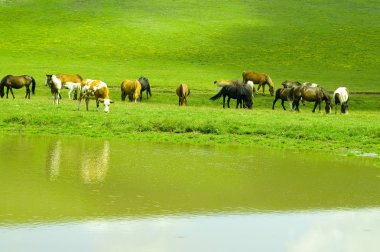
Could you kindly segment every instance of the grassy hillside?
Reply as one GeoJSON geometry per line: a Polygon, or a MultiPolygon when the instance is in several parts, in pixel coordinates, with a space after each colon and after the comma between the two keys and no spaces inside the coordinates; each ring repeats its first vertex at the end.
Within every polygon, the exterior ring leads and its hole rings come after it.
{"type": "Polygon", "coordinates": [[[28,73],[35,76],[39,83],[44,82],[44,73],[78,73],[87,78],[98,78],[116,87],[125,78],[133,79],[142,74],[148,76],[154,86],[172,88],[180,82],[188,82],[190,86],[197,89],[214,90],[212,83],[214,79],[241,78],[241,72],[246,68],[269,73],[277,86],[285,79],[317,82],[331,90],[340,85],[346,85],[353,91],[380,91],[379,76],[380,28],[378,24],[380,17],[377,1],[308,1],[282,0],[266,1],[259,0],[247,1],[156,1],[79,1],[15,0],[11,1],[0,1],[0,31],[1,35],[0,52],[0,75],[28,73]]]}

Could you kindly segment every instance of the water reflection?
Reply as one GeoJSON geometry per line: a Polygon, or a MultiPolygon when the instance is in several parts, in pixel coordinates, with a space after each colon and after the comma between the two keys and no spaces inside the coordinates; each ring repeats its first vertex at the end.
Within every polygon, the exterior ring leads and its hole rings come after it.
{"type": "Polygon", "coordinates": [[[94,150],[89,151],[85,151],[81,156],[81,177],[84,183],[87,184],[99,183],[104,181],[106,177],[109,166],[110,145],[108,141],[104,141],[103,146],[97,146],[101,148],[94,150]]]}
{"type": "Polygon", "coordinates": [[[58,140],[50,143],[48,147],[46,158],[46,168],[48,177],[50,181],[56,181],[60,175],[61,166],[67,169],[71,167],[77,168],[79,171],[81,179],[84,184],[94,184],[104,182],[109,168],[110,150],[110,146],[109,141],[104,141],[99,144],[91,144],[93,145],[82,144],[82,146],[74,148],[67,146],[62,147],[62,140],[58,140]]]}
{"type": "Polygon", "coordinates": [[[301,251],[316,252],[356,251],[377,252],[380,246],[380,208],[372,209],[299,212],[291,213],[237,214],[194,216],[189,215],[134,219],[121,219],[99,220],[59,224],[50,224],[38,226],[0,227],[0,238],[4,238],[0,244],[0,251],[28,251],[31,247],[38,251],[161,251],[170,252],[179,251],[183,252],[208,251],[228,252],[233,251],[245,252],[258,251],[282,251],[297,252],[301,251]],[[56,246],[62,242],[62,236],[66,241],[64,246],[56,246]]]}
{"type": "Polygon", "coordinates": [[[61,145],[62,143],[59,139],[58,141],[51,143],[48,148],[46,165],[48,176],[51,182],[52,181],[56,180],[58,177],[60,172],[61,152],[61,145]]]}

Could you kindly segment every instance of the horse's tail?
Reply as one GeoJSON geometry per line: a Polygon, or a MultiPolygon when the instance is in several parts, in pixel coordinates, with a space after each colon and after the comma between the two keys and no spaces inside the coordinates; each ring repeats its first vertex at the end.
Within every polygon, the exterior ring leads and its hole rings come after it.
{"type": "Polygon", "coordinates": [[[35,79],[31,76],[30,76],[32,80],[32,94],[35,95],[35,91],[36,83],[35,79]]]}
{"type": "Polygon", "coordinates": [[[210,98],[210,100],[213,100],[214,101],[220,98],[223,94],[223,92],[226,87],[223,87],[217,94],[210,98]]]}
{"type": "Polygon", "coordinates": [[[148,96],[152,96],[151,91],[150,85],[148,83],[147,88],[147,93],[150,95],[148,96]]]}

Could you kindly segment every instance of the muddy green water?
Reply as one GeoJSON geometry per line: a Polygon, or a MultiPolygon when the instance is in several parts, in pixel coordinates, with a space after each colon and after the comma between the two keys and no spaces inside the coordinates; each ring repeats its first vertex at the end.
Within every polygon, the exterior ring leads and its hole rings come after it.
{"type": "Polygon", "coordinates": [[[333,156],[323,153],[309,153],[275,150],[177,145],[135,143],[119,140],[105,140],[76,138],[0,137],[1,172],[0,177],[1,203],[0,208],[0,251],[376,251],[380,246],[380,171],[378,158],[333,156]]]}

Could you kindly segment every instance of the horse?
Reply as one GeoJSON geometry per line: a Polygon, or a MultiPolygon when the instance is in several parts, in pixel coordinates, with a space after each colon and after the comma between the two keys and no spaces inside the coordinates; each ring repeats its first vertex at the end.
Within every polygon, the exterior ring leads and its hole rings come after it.
{"type": "Polygon", "coordinates": [[[282,100],[281,104],[283,108],[283,110],[287,110],[286,109],[284,105],[284,102],[289,100],[290,102],[290,107],[292,110],[292,102],[288,96],[289,92],[291,89],[292,88],[283,87],[285,88],[280,88],[276,90],[275,94],[275,98],[273,102],[272,109],[273,111],[275,106],[275,105],[278,99],[280,99],[282,100]]]}
{"type": "Polygon", "coordinates": [[[190,89],[189,89],[187,84],[186,84],[183,83],[179,85],[176,90],[176,93],[179,98],[179,106],[186,106],[187,104],[187,98],[190,94],[190,89]]]}
{"type": "Polygon", "coordinates": [[[286,80],[282,82],[282,86],[285,88],[290,88],[299,86],[303,86],[302,85],[301,83],[297,81],[292,81],[286,80]]]}
{"type": "Polygon", "coordinates": [[[348,115],[348,105],[349,93],[346,87],[339,87],[334,91],[333,95],[335,103],[335,115],[337,112],[337,105],[340,104],[341,106],[341,113],[345,114],[347,113],[348,115]]]}
{"type": "Polygon", "coordinates": [[[75,100],[75,96],[77,92],[78,91],[79,91],[81,87],[81,83],[67,82],[64,84],[64,88],[69,89],[68,96],[70,100],[75,100]],[[74,96],[72,97],[71,98],[71,93],[74,92],[74,96]]]}
{"type": "Polygon", "coordinates": [[[141,86],[140,97],[140,102],[142,99],[142,95],[143,91],[147,90],[146,91],[147,99],[149,99],[149,96],[152,96],[151,92],[151,88],[149,82],[149,81],[146,77],[142,76],[137,80],[140,82],[141,86]]]}
{"type": "Polygon", "coordinates": [[[125,101],[126,96],[128,95],[129,99],[129,101],[132,101],[137,102],[137,100],[140,100],[141,90],[142,89],[141,84],[138,80],[133,80],[135,81],[129,80],[124,80],[121,84],[121,100],[124,101],[125,101]]]}
{"type": "Polygon", "coordinates": [[[50,75],[46,74],[46,80],[45,85],[50,87],[48,88],[50,88],[53,100],[53,104],[57,104],[57,106],[60,102],[61,96],[60,97],[60,92],[62,88],[62,81],[55,75],[50,75]]]}
{"type": "Polygon", "coordinates": [[[301,98],[306,101],[312,102],[316,102],[312,111],[314,113],[317,106],[318,104],[319,108],[319,112],[321,109],[321,105],[322,101],[325,101],[325,108],[326,114],[330,113],[331,109],[331,100],[329,95],[327,91],[324,89],[320,87],[300,86],[298,87],[292,88],[289,92],[288,96],[293,98],[293,107],[295,107],[295,110],[299,112],[299,102],[301,98]]]}
{"type": "MultiPolygon", "coordinates": [[[[61,86],[62,86],[67,89],[69,89],[68,95],[70,100],[71,98],[71,93],[74,92],[73,100],[76,100],[77,98],[77,92],[79,91],[80,87],[80,83],[82,82],[83,78],[78,74],[55,74],[56,78],[61,82],[61,86]],[[70,83],[74,83],[75,84],[70,84],[70,83]]],[[[52,74],[46,74],[46,81],[45,85],[48,86],[48,82],[51,78],[52,74]]],[[[60,94],[59,92],[59,97],[61,98],[60,94]]]]}
{"type": "Polygon", "coordinates": [[[243,79],[243,83],[245,84],[249,81],[251,81],[255,84],[259,84],[257,91],[260,90],[261,85],[263,88],[263,94],[264,96],[265,86],[266,85],[270,86],[269,87],[269,91],[272,96],[274,95],[274,84],[270,77],[266,74],[264,73],[260,73],[252,71],[243,71],[242,75],[243,79]]]}
{"type": "Polygon", "coordinates": [[[4,96],[4,88],[6,85],[7,89],[6,97],[8,100],[8,95],[10,90],[14,100],[15,98],[13,91],[13,88],[18,89],[19,89],[25,86],[26,90],[25,100],[26,98],[30,99],[30,87],[28,86],[32,85],[31,91],[32,89],[32,91],[33,96],[35,93],[35,88],[36,84],[35,79],[31,76],[27,75],[15,76],[11,75],[7,75],[1,80],[0,85],[0,95],[2,99],[4,96]]]}
{"type": "Polygon", "coordinates": [[[108,113],[110,104],[114,102],[109,98],[109,90],[107,86],[107,84],[102,81],[98,80],[84,79],[81,83],[80,95],[78,101],[77,110],[79,110],[80,104],[82,99],[85,99],[86,103],[86,109],[88,112],[88,106],[90,98],[91,98],[95,99],[97,108],[97,112],[98,111],[100,102],[104,103],[105,109],[104,107],[104,112],[108,113]]]}
{"type": "Polygon", "coordinates": [[[244,107],[249,107],[247,108],[251,109],[253,104],[252,100],[252,96],[253,92],[251,87],[247,85],[228,85],[223,87],[222,88],[217,94],[209,99],[214,101],[218,99],[223,96],[223,108],[225,108],[225,99],[226,95],[228,97],[227,104],[228,108],[230,108],[230,99],[237,99],[236,109],[240,106],[241,109],[244,101],[244,107]]]}

